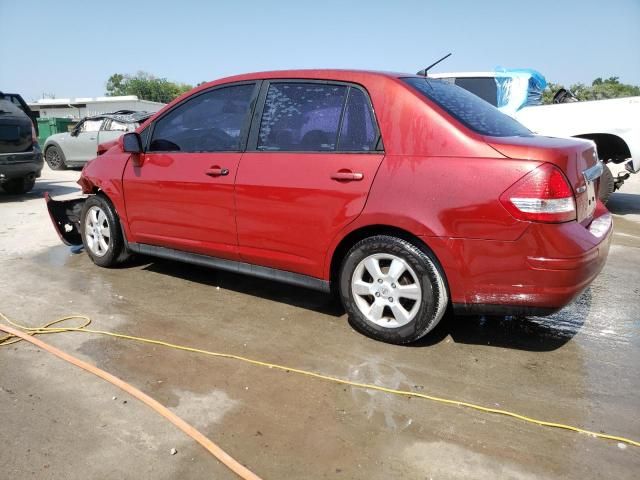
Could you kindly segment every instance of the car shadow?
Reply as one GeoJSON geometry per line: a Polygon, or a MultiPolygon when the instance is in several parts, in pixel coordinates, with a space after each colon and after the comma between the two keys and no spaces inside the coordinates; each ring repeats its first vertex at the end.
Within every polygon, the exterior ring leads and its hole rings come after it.
{"type": "Polygon", "coordinates": [[[38,198],[43,198],[45,192],[49,192],[53,196],[63,195],[76,192],[80,194],[81,190],[79,186],[70,186],[68,181],[43,181],[37,180],[33,190],[27,193],[14,195],[6,192],[0,187],[0,203],[13,202],[22,202],[38,198]]]}
{"type": "Polygon", "coordinates": [[[569,342],[582,328],[591,308],[591,292],[588,288],[572,303],[563,309],[551,315],[545,317],[501,316],[454,316],[450,308],[437,327],[428,336],[409,346],[420,347],[435,345],[449,337],[456,343],[479,345],[527,351],[543,352],[557,350],[569,342]]]}
{"type": "Polygon", "coordinates": [[[640,194],[634,194],[616,192],[612,194],[607,203],[607,208],[610,212],[618,215],[635,214],[640,214],[640,194]]]}
{"type": "MultiPolygon", "coordinates": [[[[406,346],[410,348],[430,347],[444,341],[449,338],[456,343],[469,344],[538,352],[553,351],[568,343],[580,330],[589,312],[591,304],[590,290],[586,290],[577,300],[568,307],[548,317],[472,316],[455,316],[450,308],[436,328],[422,339],[406,346]]],[[[316,312],[337,317],[345,315],[345,311],[338,299],[328,294],[264,279],[172,261],[141,256],[137,256],[127,264],[133,266],[143,266],[143,270],[168,275],[190,281],[258,297],[271,301],[284,303],[316,312]]]]}
{"type": "Polygon", "coordinates": [[[254,296],[275,302],[279,302],[306,309],[319,313],[338,317],[344,314],[345,312],[339,301],[329,294],[304,288],[250,276],[173,261],[140,256],[136,256],[131,265],[144,265],[143,270],[168,275],[190,281],[254,296]]]}

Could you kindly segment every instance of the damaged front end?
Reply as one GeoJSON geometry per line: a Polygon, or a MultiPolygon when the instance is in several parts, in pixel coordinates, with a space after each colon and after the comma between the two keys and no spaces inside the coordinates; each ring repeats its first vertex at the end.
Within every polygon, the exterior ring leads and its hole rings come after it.
{"type": "Polygon", "coordinates": [[[60,238],[65,244],[72,246],[82,245],[82,238],[80,232],[80,225],[81,213],[83,205],[87,197],[76,198],[65,200],[53,200],[50,196],[48,192],[45,192],[45,198],[49,215],[60,238]]]}

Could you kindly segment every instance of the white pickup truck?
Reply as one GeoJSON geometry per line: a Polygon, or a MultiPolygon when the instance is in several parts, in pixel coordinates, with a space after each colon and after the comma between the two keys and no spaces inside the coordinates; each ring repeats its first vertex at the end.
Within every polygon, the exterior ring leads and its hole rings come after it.
{"type": "Polygon", "coordinates": [[[600,184],[600,197],[605,203],[613,191],[619,189],[630,174],[640,172],[640,97],[632,97],[604,100],[563,103],[548,105],[538,105],[541,91],[540,78],[545,86],[544,77],[534,71],[505,71],[491,72],[465,72],[429,74],[429,78],[436,78],[451,82],[479,96],[515,118],[532,131],[538,134],[559,137],[578,137],[595,141],[600,159],[605,163],[624,164],[625,169],[614,178],[609,167],[605,167],[600,184]]]}

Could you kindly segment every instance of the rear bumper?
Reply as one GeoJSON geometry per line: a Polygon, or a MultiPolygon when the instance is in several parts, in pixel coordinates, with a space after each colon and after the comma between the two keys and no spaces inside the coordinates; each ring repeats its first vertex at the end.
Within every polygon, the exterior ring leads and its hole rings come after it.
{"type": "MultiPolygon", "coordinates": [[[[440,260],[447,275],[454,310],[461,314],[494,314],[543,315],[552,313],[567,305],[589,285],[604,267],[609,250],[612,228],[611,215],[599,204],[592,224],[587,228],[575,222],[560,224],[532,224],[518,240],[512,242],[460,239],[451,239],[436,246],[434,252],[440,260]]],[[[424,240],[429,245],[429,238],[424,240]]]]}
{"type": "Polygon", "coordinates": [[[23,178],[32,175],[36,178],[41,176],[41,173],[44,163],[41,151],[38,147],[29,152],[6,154],[0,154],[0,184],[15,178],[23,178]]]}

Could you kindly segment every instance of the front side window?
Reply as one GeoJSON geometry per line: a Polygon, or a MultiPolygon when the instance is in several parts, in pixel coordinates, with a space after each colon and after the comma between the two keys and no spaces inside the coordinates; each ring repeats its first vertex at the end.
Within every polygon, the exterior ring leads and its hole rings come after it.
{"type": "Polygon", "coordinates": [[[446,111],[452,116],[473,131],[482,135],[502,137],[507,136],[531,136],[532,132],[511,117],[501,112],[489,103],[470,92],[462,88],[444,81],[427,78],[410,77],[402,80],[410,85],[422,95],[435,103],[446,111]]]}
{"type": "Polygon", "coordinates": [[[81,133],[82,132],[95,132],[99,131],[101,126],[103,122],[103,118],[98,120],[85,120],[82,124],[80,128],[81,133]]]}
{"type": "Polygon", "coordinates": [[[254,89],[254,84],[223,87],[195,96],[177,107],[156,122],[149,147],[149,151],[202,152],[237,151],[241,149],[241,135],[247,121],[254,89]]]}
{"type": "Polygon", "coordinates": [[[339,126],[348,87],[341,85],[333,85],[314,83],[290,82],[292,83],[274,83],[270,85],[267,94],[259,132],[257,149],[265,151],[336,151],[339,126]]]}

